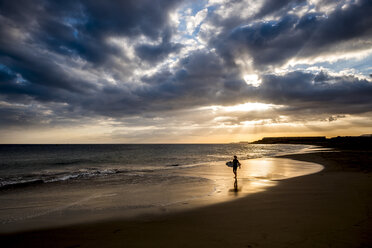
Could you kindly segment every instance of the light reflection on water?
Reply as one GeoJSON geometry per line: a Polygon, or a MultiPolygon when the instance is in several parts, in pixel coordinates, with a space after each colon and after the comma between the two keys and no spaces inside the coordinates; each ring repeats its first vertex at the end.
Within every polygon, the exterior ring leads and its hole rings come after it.
{"type": "Polygon", "coordinates": [[[316,173],[322,170],[323,166],[314,163],[298,161],[284,158],[262,158],[258,159],[242,160],[239,162],[242,164],[241,169],[238,169],[237,174],[237,181],[233,177],[232,168],[227,167],[222,163],[214,163],[209,166],[199,168],[199,173],[209,179],[214,180],[217,188],[218,195],[220,198],[225,200],[232,196],[243,196],[248,194],[261,192],[278,184],[280,180],[316,173]]]}
{"type": "Polygon", "coordinates": [[[323,166],[314,163],[304,162],[294,160],[279,158],[265,158],[267,159],[262,159],[246,160],[242,161],[243,166],[240,172],[243,178],[251,178],[273,180],[278,180],[300,176],[314,173],[318,172],[323,169],[323,166]]]}
{"type": "Polygon", "coordinates": [[[188,209],[231,200],[251,194],[264,191],[280,183],[279,181],[283,179],[315,173],[323,169],[321,165],[281,158],[263,158],[259,159],[240,160],[242,167],[238,171],[236,181],[231,168],[227,167],[224,162],[211,162],[184,169],[148,172],[138,176],[138,180],[126,181],[127,174],[115,174],[109,177],[99,177],[88,180],[69,183],[53,184],[49,187],[32,187],[26,190],[12,191],[7,194],[0,195],[0,230],[20,230],[26,227],[41,227],[52,220],[55,225],[66,224],[110,218],[121,218],[132,217],[140,214],[155,213],[188,209]]]}

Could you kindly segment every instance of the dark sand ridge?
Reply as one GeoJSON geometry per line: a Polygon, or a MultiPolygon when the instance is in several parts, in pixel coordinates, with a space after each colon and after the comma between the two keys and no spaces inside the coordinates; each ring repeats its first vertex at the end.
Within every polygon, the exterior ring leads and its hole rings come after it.
{"type": "Polygon", "coordinates": [[[181,213],[144,218],[136,221],[113,221],[75,225],[66,227],[5,235],[0,236],[1,247],[372,247],[372,183],[370,171],[372,158],[371,152],[342,151],[344,152],[320,152],[309,154],[300,154],[285,156],[294,159],[319,163],[327,168],[321,172],[316,174],[281,181],[276,187],[271,187],[267,191],[255,194],[234,201],[219,204],[181,213]]]}

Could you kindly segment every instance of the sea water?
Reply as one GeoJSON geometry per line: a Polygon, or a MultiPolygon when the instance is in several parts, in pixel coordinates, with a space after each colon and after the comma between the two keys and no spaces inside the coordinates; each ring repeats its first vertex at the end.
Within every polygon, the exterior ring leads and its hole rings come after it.
{"type": "MultiPolygon", "coordinates": [[[[309,147],[305,145],[287,145],[283,144],[267,145],[255,145],[243,143],[244,144],[191,144],[183,145],[179,144],[129,145],[10,145],[0,145],[0,188],[5,187],[28,185],[35,183],[49,183],[67,180],[77,180],[119,173],[129,173],[133,175],[146,173],[150,175],[153,170],[169,170],[195,166],[202,163],[231,160],[233,155],[237,155],[240,160],[264,157],[271,157],[285,153],[294,153],[309,147]]],[[[108,181],[111,177],[106,177],[108,181]]]]}
{"type": "Polygon", "coordinates": [[[322,167],[315,164],[282,160],[269,159],[278,155],[303,152],[311,147],[306,145],[287,145],[283,144],[267,145],[256,145],[244,143],[232,144],[164,144],[72,145],[0,145],[0,231],[8,231],[47,226],[51,224],[67,224],[83,221],[90,221],[98,219],[132,217],[142,213],[166,212],[173,208],[193,206],[232,199],[238,195],[242,196],[246,193],[258,192],[276,184],[279,179],[318,172],[322,167]],[[238,171],[238,180],[234,180],[231,168],[225,167],[225,162],[233,159],[235,154],[242,163],[242,170],[238,171]]]}

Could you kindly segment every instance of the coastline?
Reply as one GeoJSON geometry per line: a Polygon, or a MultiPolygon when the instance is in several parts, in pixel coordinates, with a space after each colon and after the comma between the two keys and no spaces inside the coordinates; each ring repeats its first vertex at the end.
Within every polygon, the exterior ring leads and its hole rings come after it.
{"type": "Polygon", "coordinates": [[[281,157],[322,164],[325,169],[319,173],[282,180],[277,186],[269,188],[265,191],[235,200],[188,211],[157,216],[146,216],[138,220],[115,220],[90,223],[19,233],[0,235],[0,242],[8,247],[140,247],[274,247],[367,247],[372,245],[372,238],[369,237],[372,232],[372,223],[371,216],[372,202],[371,195],[372,183],[369,165],[372,157],[367,152],[347,151],[322,152],[287,155],[281,157]]]}

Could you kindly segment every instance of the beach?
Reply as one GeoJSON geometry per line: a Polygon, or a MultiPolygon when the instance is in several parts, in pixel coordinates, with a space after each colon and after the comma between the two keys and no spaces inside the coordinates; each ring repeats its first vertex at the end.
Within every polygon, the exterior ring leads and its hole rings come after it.
{"type": "Polygon", "coordinates": [[[201,1],[157,0],[56,1],[48,0],[18,1],[0,1],[0,248],[154,247],[158,248],[372,248],[372,0],[264,0],[211,0],[201,1]]]}
{"type": "Polygon", "coordinates": [[[372,183],[370,169],[371,156],[369,152],[352,151],[332,152],[326,152],[288,155],[284,157],[298,160],[315,162],[324,165],[325,169],[319,173],[282,180],[275,187],[271,187],[264,191],[235,200],[194,209],[187,211],[158,215],[145,215],[138,219],[126,220],[111,220],[85,223],[60,227],[7,234],[1,235],[1,243],[8,247],[370,247],[372,243],[372,224],[371,215],[372,199],[371,195],[372,183]]]}
{"type": "Polygon", "coordinates": [[[371,216],[372,198],[371,194],[372,184],[370,169],[371,156],[369,152],[345,151],[321,152],[288,155],[284,157],[298,160],[315,162],[323,165],[326,169],[315,174],[282,180],[274,187],[236,200],[185,211],[159,215],[145,215],[138,219],[126,220],[119,219],[106,221],[90,222],[62,227],[7,234],[1,235],[1,243],[9,247],[370,247],[372,243],[372,223],[371,216]]]}
{"type": "Polygon", "coordinates": [[[282,145],[216,144],[212,145],[112,145],[38,146],[1,146],[0,161],[0,233],[8,233],[63,226],[89,222],[105,221],[113,219],[136,219],[145,215],[161,215],[189,210],[210,205],[238,199],[247,195],[263,191],[278,184],[278,180],[315,173],[323,169],[321,165],[313,163],[293,160],[286,158],[272,158],[278,155],[307,152],[315,148],[307,145],[282,145]],[[232,168],[226,167],[226,160],[230,159],[233,152],[237,153],[243,166],[239,170],[237,181],[232,178],[232,168]]]}

